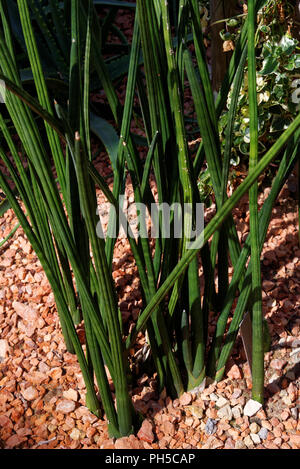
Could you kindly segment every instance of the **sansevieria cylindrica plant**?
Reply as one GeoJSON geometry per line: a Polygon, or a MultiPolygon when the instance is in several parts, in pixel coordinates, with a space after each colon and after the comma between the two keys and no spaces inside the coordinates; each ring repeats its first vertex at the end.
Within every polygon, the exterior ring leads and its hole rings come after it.
{"type": "Polygon", "coordinates": [[[200,385],[206,376],[221,380],[245,312],[251,312],[253,331],[253,398],[263,402],[263,320],[262,316],[260,258],[274,202],[296,161],[299,144],[300,115],[295,119],[263,156],[258,156],[258,137],[255,48],[257,12],[265,5],[263,0],[248,0],[248,13],[217,100],[212,93],[198,0],[178,0],[178,15],[170,16],[170,6],[163,0],[137,0],[134,12],[134,28],[128,63],[125,101],[120,101],[115,82],[101,48],[101,41],[108,36],[109,22],[99,19],[92,0],[74,0],[69,4],[51,0],[46,14],[42,5],[30,0],[17,0],[15,14],[22,30],[22,43],[31,77],[29,83],[21,69],[16,29],[6,0],[0,0],[1,25],[0,40],[0,79],[5,83],[5,104],[1,105],[0,123],[1,133],[0,156],[10,176],[0,172],[0,186],[38,257],[52,287],[67,349],[77,355],[86,386],[86,402],[91,411],[100,417],[102,407],[108,419],[111,436],[118,437],[132,433],[138,421],[132,405],[130,391],[130,354],[139,332],[145,333],[160,391],[165,387],[171,396],[177,396],[200,385]],[[140,279],[143,307],[128,336],[124,332],[112,270],[114,248],[121,225],[125,229],[140,279]],[[239,95],[246,72],[249,84],[250,150],[248,175],[229,199],[227,192],[235,119],[239,95]],[[139,217],[139,238],[135,237],[120,204],[130,174],[135,203],[150,209],[153,204],[182,207],[182,237],[174,236],[175,214],[171,215],[167,231],[164,216],[157,212],[158,227],[154,244],[143,217],[139,217]],[[198,188],[198,181],[207,165],[210,175],[217,212],[201,233],[194,237],[197,209],[203,201],[198,188]],[[92,131],[102,140],[108,152],[113,173],[112,190],[95,167],[91,141],[92,131]],[[250,232],[245,244],[240,244],[232,212],[243,195],[250,193],[250,232]],[[281,160],[268,197],[259,211],[257,179],[277,156],[281,160]],[[184,99],[186,89],[190,92],[199,130],[200,141],[195,153],[191,151],[184,99]],[[97,190],[102,192],[111,205],[106,239],[98,235],[97,190]],[[110,111],[110,116],[99,116],[89,96],[96,82],[104,92],[110,111]],[[53,44],[52,56],[65,58],[61,76],[53,78],[49,72],[42,51],[53,44]],[[131,129],[133,115],[138,116],[144,131],[145,158],[141,159],[139,141],[131,129]],[[218,122],[231,92],[224,147],[220,141],[218,122]],[[85,346],[80,345],[76,325],[83,320],[85,330],[85,346]],[[217,319],[214,335],[209,337],[209,314],[213,311],[217,319]],[[199,269],[201,265],[204,276],[204,294],[201,295],[199,269]],[[48,24],[50,16],[56,37],[50,27],[37,29],[36,24],[48,24]],[[156,182],[157,200],[153,194],[150,182],[152,176],[156,182]],[[36,40],[37,35],[44,34],[45,45],[36,40]],[[228,272],[230,264],[234,269],[230,282],[228,272]],[[114,128],[104,118],[114,119],[114,128]],[[228,332],[226,327],[231,314],[232,318],[228,332]],[[112,378],[114,389],[110,386],[108,375],[112,378]],[[237,305],[232,308],[238,291],[237,305]]]}

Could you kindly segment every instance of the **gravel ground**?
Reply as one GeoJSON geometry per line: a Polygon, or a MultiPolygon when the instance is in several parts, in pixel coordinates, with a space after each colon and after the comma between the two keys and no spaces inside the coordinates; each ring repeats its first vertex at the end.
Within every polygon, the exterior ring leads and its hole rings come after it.
{"type": "MultiPolygon", "coordinates": [[[[158,395],[155,378],[143,371],[143,363],[135,365],[136,383],[132,390],[134,406],[146,418],[137,435],[115,441],[109,438],[105,418],[98,420],[84,405],[85,389],[76,357],[67,352],[62,337],[53,296],[45,275],[21,228],[0,251],[0,446],[7,449],[16,448],[78,449],[82,448],[153,449],[232,449],[297,449],[300,445],[298,402],[300,356],[300,251],[298,241],[296,179],[292,174],[288,184],[284,187],[276,204],[262,257],[264,310],[272,335],[271,351],[265,354],[266,380],[266,396],[264,408],[253,408],[251,401],[251,375],[240,340],[238,340],[223,381],[217,384],[209,382],[195,393],[188,393],[173,401],[164,393],[158,395]]],[[[126,240],[120,239],[116,245],[113,275],[117,285],[123,318],[128,324],[136,319],[141,306],[136,270],[126,240]]],[[[244,240],[248,230],[247,201],[245,197],[235,212],[240,240],[244,240]]],[[[17,221],[10,209],[0,221],[0,240],[5,238],[17,221]]],[[[109,178],[110,170],[105,163],[100,171],[109,178]]],[[[84,328],[79,328],[79,333],[84,342],[84,328]]],[[[144,338],[140,335],[138,347],[143,346],[144,338]]],[[[262,195],[262,200],[267,194],[267,188],[262,195]]],[[[99,202],[104,201],[99,193],[99,202]]]]}

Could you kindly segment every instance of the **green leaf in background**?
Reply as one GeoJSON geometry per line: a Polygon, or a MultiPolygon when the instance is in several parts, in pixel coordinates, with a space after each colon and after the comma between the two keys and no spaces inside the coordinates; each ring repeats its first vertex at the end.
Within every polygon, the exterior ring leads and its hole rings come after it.
{"type": "MultiPolygon", "coordinates": [[[[130,59],[130,55],[124,55],[111,61],[107,63],[107,68],[109,72],[110,78],[111,80],[115,80],[127,74],[128,72],[130,59]]],[[[139,61],[139,65],[142,65],[143,61],[143,58],[141,53],[139,61]]]]}
{"type": "Polygon", "coordinates": [[[102,142],[106,149],[110,159],[113,169],[116,170],[117,166],[118,147],[119,143],[119,137],[114,127],[110,124],[104,119],[94,113],[90,113],[90,124],[91,130],[102,142]]]}

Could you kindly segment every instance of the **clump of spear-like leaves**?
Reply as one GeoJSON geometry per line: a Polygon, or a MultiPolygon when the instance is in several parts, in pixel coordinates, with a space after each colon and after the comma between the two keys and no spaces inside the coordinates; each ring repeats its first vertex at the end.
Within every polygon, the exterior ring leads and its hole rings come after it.
{"type": "Polygon", "coordinates": [[[42,24],[48,17],[34,0],[18,0],[16,12],[20,29],[11,24],[12,15],[5,0],[1,0],[0,75],[6,86],[5,104],[0,115],[1,140],[0,155],[10,175],[0,174],[0,185],[42,264],[53,290],[67,348],[77,354],[87,389],[87,406],[99,416],[101,406],[96,393],[96,383],[112,436],[116,437],[132,433],[136,421],[129,390],[129,351],[134,345],[138,333],[146,331],[160,391],[164,386],[172,396],[199,386],[206,375],[221,380],[245,313],[250,311],[253,321],[253,398],[263,401],[263,320],[261,310],[260,254],[265,240],[273,204],[296,160],[299,137],[300,115],[261,159],[257,158],[257,123],[255,45],[255,17],[264,0],[248,0],[249,11],[219,95],[215,102],[211,86],[201,28],[201,19],[197,0],[179,0],[177,14],[171,25],[169,7],[165,0],[137,0],[132,44],[130,50],[125,102],[121,104],[101,50],[101,38],[106,37],[113,12],[100,24],[92,0],[74,0],[65,4],[70,14],[70,42],[63,42],[66,14],[57,0],[49,1],[49,11],[56,31],[55,46],[64,60],[64,81],[55,88],[47,75],[42,45],[36,40],[33,17],[42,24]],[[150,185],[150,173],[154,174],[159,204],[191,204],[193,210],[185,214],[183,221],[183,239],[164,237],[163,218],[159,217],[159,233],[153,249],[144,224],[140,223],[141,238],[135,239],[118,204],[129,172],[136,201],[150,207],[155,200],[150,185]],[[125,338],[112,273],[113,253],[117,235],[112,228],[125,227],[139,275],[144,307],[129,335],[125,338]],[[251,148],[248,175],[229,199],[227,191],[235,115],[248,55],[251,148]],[[210,173],[217,213],[205,227],[204,232],[187,247],[195,221],[195,206],[202,202],[197,183],[206,164],[210,173]],[[114,178],[112,191],[94,166],[90,132],[96,129],[110,156],[114,178]],[[102,84],[115,124],[114,132],[103,118],[92,113],[90,104],[91,76],[102,84]],[[232,213],[241,197],[250,191],[250,234],[242,247],[239,241],[232,213]],[[201,139],[195,155],[190,151],[184,105],[184,93],[187,86],[191,91],[201,139]],[[278,154],[281,161],[269,195],[258,213],[257,179],[278,154]],[[135,136],[130,132],[135,95],[137,99],[148,148],[145,162],[140,158],[135,136]],[[97,187],[116,210],[111,210],[106,240],[97,236],[97,187]],[[27,54],[34,91],[28,93],[15,51],[17,30],[27,54]],[[218,120],[226,102],[231,85],[233,86],[223,155],[219,139],[218,120]],[[77,334],[76,324],[84,320],[86,343],[83,349],[77,334]],[[208,337],[209,314],[213,311],[217,319],[214,337],[208,337]],[[204,295],[200,294],[199,266],[203,268],[204,295]],[[228,268],[232,264],[233,276],[229,283],[228,268]],[[108,380],[108,371],[114,383],[113,393],[108,380]],[[240,297],[233,311],[233,304],[238,292],[240,297]],[[226,328],[230,313],[232,318],[228,332],[226,328]],[[12,137],[18,135],[19,143],[12,137]]]}

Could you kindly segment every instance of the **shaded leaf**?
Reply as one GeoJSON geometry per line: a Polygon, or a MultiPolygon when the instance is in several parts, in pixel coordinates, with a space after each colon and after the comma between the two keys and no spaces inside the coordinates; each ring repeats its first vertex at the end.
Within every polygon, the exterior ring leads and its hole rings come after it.
{"type": "Polygon", "coordinates": [[[114,170],[116,170],[117,164],[116,166],[117,161],[119,140],[119,136],[113,126],[104,119],[100,117],[93,113],[90,113],[90,121],[91,131],[101,140],[105,147],[107,151],[114,170]]]}

